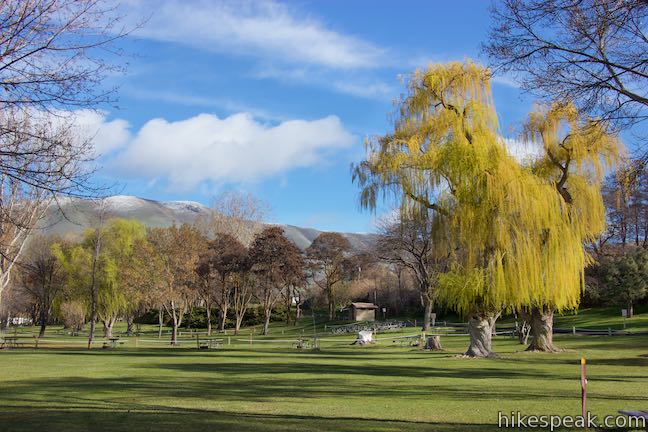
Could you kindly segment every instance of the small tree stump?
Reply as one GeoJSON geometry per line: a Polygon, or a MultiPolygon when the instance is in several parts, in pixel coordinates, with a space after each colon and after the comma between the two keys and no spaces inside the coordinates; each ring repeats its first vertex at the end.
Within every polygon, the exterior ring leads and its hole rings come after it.
{"type": "Polygon", "coordinates": [[[425,347],[424,349],[429,350],[437,351],[442,350],[442,348],[439,335],[435,335],[431,336],[428,336],[426,340],[425,347]]]}

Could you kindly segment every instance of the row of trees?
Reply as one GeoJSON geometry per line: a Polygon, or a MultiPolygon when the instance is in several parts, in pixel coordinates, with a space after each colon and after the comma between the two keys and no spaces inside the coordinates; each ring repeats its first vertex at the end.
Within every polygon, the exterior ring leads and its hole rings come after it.
{"type": "Polygon", "coordinates": [[[178,331],[187,312],[202,300],[208,313],[216,302],[221,313],[220,328],[225,328],[225,318],[230,305],[235,311],[237,332],[250,303],[254,300],[262,304],[265,320],[264,331],[267,335],[270,314],[282,295],[292,300],[295,290],[304,284],[304,261],[300,252],[283,234],[280,227],[268,227],[256,234],[248,248],[230,234],[219,233],[210,241],[195,227],[187,225],[147,229],[134,220],[111,219],[103,227],[87,230],[80,243],[64,242],[60,239],[43,237],[36,240],[20,265],[19,287],[31,295],[38,310],[42,337],[53,306],[58,302],[58,309],[73,328],[88,320],[90,326],[88,344],[90,348],[95,335],[95,323],[102,322],[105,337],[112,337],[113,327],[118,318],[124,318],[131,333],[135,318],[154,308],[171,319],[172,326],[171,342],[176,344],[178,331]]]}
{"type": "Polygon", "coordinates": [[[192,225],[147,229],[136,221],[110,218],[110,209],[101,201],[94,228],[87,229],[80,242],[67,241],[59,237],[33,237],[19,264],[13,292],[14,300],[22,300],[41,324],[41,337],[54,309],[74,331],[86,322],[90,325],[88,346],[92,346],[97,322],[103,324],[104,336],[111,337],[115,322],[122,317],[127,323],[127,331],[132,333],[134,320],[149,310],[157,310],[161,329],[165,316],[170,319],[173,343],[186,316],[198,305],[205,307],[208,332],[211,333],[212,310],[218,310],[218,329],[224,330],[229,316],[234,315],[234,329],[237,333],[251,304],[258,304],[264,313],[264,335],[268,333],[271,313],[280,303],[285,306],[287,322],[299,317],[301,305],[309,298],[312,302],[322,297],[327,306],[329,318],[334,319],[338,305],[349,300],[350,295],[364,296],[369,289],[377,293],[380,283],[370,286],[359,278],[363,269],[366,278],[383,279],[379,271],[372,271],[372,262],[366,254],[354,256],[349,240],[337,233],[321,233],[303,253],[284,235],[282,228],[263,225],[264,205],[250,195],[228,193],[216,200],[213,211],[192,225]]]}

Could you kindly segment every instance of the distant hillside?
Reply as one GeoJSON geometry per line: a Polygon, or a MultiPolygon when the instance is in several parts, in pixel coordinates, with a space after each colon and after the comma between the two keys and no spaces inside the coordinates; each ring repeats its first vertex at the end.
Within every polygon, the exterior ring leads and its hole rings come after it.
{"type": "MultiPolygon", "coordinates": [[[[200,203],[191,201],[159,201],[144,199],[132,196],[117,195],[104,199],[105,211],[109,217],[119,217],[137,220],[147,227],[165,227],[173,224],[194,223],[199,217],[208,215],[211,210],[206,206],[200,203]]],[[[101,211],[101,205],[95,201],[71,198],[67,198],[61,201],[60,209],[55,209],[46,217],[41,226],[45,233],[76,236],[81,234],[85,229],[96,224],[101,211]]],[[[291,225],[280,225],[284,230],[287,237],[301,249],[306,249],[321,232],[315,229],[298,227],[291,225]]],[[[375,235],[370,234],[342,233],[357,251],[362,250],[370,246],[375,239],[375,235]]]]}

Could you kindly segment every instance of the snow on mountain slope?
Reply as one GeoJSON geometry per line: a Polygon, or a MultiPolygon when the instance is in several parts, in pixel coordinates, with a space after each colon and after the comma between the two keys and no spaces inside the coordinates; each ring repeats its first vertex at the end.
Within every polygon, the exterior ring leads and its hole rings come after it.
{"type": "MultiPolygon", "coordinates": [[[[184,223],[193,224],[202,216],[207,216],[211,212],[210,208],[200,203],[192,201],[158,201],[123,195],[117,195],[106,198],[102,201],[87,200],[75,198],[66,198],[59,201],[60,207],[53,207],[46,218],[40,224],[42,232],[46,234],[55,234],[76,237],[80,236],[85,229],[97,225],[102,211],[109,217],[119,217],[137,220],[148,227],[165,227],[173,224],[180,225],[184,223]]],[[[322,231],[289,225],[280,225],[284,230],[286,237],[302,250],[306,249],[322,231]]],[[[370,246],[375,239],[375,235],[367,234],[342,233],[348,238],[354,249],[361,250],[370,246]]]]}

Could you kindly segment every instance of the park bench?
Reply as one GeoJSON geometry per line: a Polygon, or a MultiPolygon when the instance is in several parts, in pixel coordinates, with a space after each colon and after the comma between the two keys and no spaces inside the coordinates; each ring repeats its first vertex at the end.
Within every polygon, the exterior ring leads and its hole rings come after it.
{"type": "Polygon", "coordinates": [[[648,430],[648,411],[642,411],[624,410],[620,410],[619,413],[629,416],[644,419],[644,425],[646,429],[647,432],[648,430]]]}

